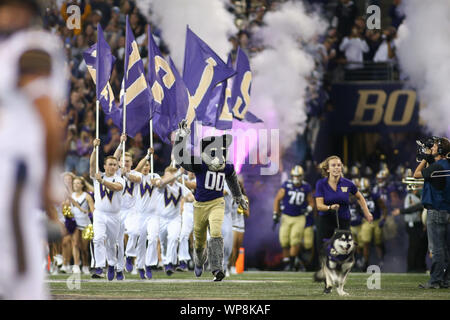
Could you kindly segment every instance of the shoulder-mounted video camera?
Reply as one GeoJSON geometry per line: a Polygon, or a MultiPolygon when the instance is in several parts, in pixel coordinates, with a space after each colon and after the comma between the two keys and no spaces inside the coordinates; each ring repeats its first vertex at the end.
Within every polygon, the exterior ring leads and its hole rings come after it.
{"type": "Polygon", "coordinates": [[[434,160],[433,156],[430,154],[425,153],[433,147],[433,145],[441,138],[434,136],[432,136],[432,137],[421,140],[416,140],[416,144],[418,145],[416,159],[417,162],[421,162],[423,160],[427,160],[429,163],[434,160]]]}

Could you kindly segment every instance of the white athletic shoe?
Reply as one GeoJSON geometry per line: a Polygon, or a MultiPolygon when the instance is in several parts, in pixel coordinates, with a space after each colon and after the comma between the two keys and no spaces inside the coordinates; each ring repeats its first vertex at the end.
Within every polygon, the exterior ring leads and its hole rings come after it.
{"type": "Polygon", "coordinates": [[[63,259],[62,255],[58,254],[54,256],[54,260],[55,264],[59,267],[62,267],[63,263],[63,259]]]}
{"type": "Polygon", "coordinates": [[[236,267],[235,266],[231,266],[230,269],[230,273],[234,275],[237,274],[236,269],[236,267]]]}
{"type": "Polygon", "coordinates": [[[81,274],[81,270],[79,266],[80,265],[73,265],[72,272],[74,274],[81,274]]]}
{"type": "Polygon", "coordinates": [[[64,265],[60,268],[60,272],[63,273],[71,273],[71,269],[69,265],[64,265]]]}
{"type": "Polygon", "coordinates": [[[136,266],[134,266],[132,271],[131,274],[133,275],[137,275],[138,274],[138,270],[137,270],[136,266]]]}
{"type": "Polygon", "coordinates": [[[90,275],[90,271],[88,266],[83,266],[82,269],[82,273],[86,275],[90,275]]]}

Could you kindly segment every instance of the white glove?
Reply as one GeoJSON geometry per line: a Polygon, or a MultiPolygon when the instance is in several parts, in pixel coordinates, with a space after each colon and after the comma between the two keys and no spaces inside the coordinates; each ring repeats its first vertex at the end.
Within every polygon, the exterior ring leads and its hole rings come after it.
{"type": "Polygon", "coordinates": [[[176,134],[177,136],[183,138],[189,135],[190,133],[190,129],[188,126],[187,121],[188,120],[184,119],[179,123],[178,127],[179,127],[176,134]]]}
{"type": "Polygon", "coordinates": [[[248,209],[248,202],[245,198],[244,196],[239,196],[241,197],[234,197],[233,199],[236,204],[238,204],[238,206],[241,206],[244,211],[248,209]]]}

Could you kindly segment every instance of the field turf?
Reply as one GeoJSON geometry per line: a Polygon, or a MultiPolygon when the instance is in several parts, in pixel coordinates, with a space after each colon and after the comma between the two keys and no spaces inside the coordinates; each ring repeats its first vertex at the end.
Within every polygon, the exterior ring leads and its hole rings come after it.
{"type": "Polygon", "coordinates": [[[362,273],[350,273],[345,289],[351,295],[344,297],[338,296],[335,290],[329,295],[323,295],[323,284],[312,282],[313,272],[270,272],[248,271],[238,275],[227,277],[221,282],[213,282],[211,273],[206,270],[200,278],[196,278],[192,271],[186,272],[176,272],[171,277],[167,276],[161,271],[154,271],[152,280],[140,280],[137,275],[125,274],[126,278],[122,281],[101,279],[92,279],[87,275],[76,276],[64,274],[49,276],[47,281],[53,300],[76,299],[88,300],[95,299],[141,300],[150,299],[175,300],[339,300],[450,300],[450,289],[436,289],[424,290],[418,288],[418,284],[426,282],[429,278],[427,274],[381,273],[380,284],[380,289],[368,289],[367,283],[370,274],[362,273]]]}

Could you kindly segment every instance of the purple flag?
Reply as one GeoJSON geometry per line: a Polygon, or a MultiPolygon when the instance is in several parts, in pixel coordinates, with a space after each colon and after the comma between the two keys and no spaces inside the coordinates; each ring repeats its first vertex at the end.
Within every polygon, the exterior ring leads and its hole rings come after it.
{"type": "MultiPolygon", "coordinates": [[[[124,77],[122,82],[122,86],[120,94],[120,107],[123,113],[123,106],[126,101],[126,133],[133,138],[137,133],[146,131],[149,121],[153,116],[154,105],[153,100],[144,71],[144,65],[140,55],[138,46],[128,21],[128,15],[126,21],[126,35],[125,54],[124,77]]],[[[121,123],[119,127],[123,132],[123,124],[121,123]]]]}
{"type": "Polygon", "coordinates": [[[100,24],[97,25],[97,43],[90,47],[90,48],[83,52],[83,57],[87,66],[87,68],[96,86],[96,96],[106,115],[110,115],[116,111],[114,96],[112,89],[109,83],[110,78],[115,59],[108,44],[105,40],[103,34],[100,24]]]}
{"type": "Polygon", "coordinates": [[[244,51],[238,48],[236,64],[236,69],[237,73],[234,79],[231,91],[231,97],[229,101],[230,108],[233,114],[233,117],[241,121],[244,120],[253,123],[264,122],[251,113],[248,110],[250,102],[250,96],[252,76],[250,68],[249,60],[244,51]]]}
{"type": "MultiPolygon", "coordinates": [[[[231,90],[229,84],[230,79],[226,79],[226,80],[220,83],[214,88],[213,97],[210,102],[210,104],[217,104],[216,124],[215,127],[221,130],[227,130],[232,128],[233,115],[232,114],[229,105],[229,99],[231,96],[231,90]]],[[[232,69],[232,63],[231,52],[228,56],[227,65],[232,69]]]]}
{"type": "Polygon", "coordinates": [[[171,133],[178,128],[178,123],[186,117],[189,101],[188,91],[183,80],[170,57],[166,60],[161,53],[153,38],[150,28],[148,26],[148,50],[149,58],[148,79],[155,104],[155,112],[154,116],[153,127],[157,135],[167,144],[171,144],[170,137],[171,133]]]}
{"type": "Polygon", "coordinates": [[[231,68],[227,66],[223,60],[202,40],[187,27],[186,44],[184,62],[183,79],[189,91],[190,97],[190,107],[194,108],[197,121],[201,121],[202,125],[211,126],[215,126],[217,111],[217,107],[208,104],[212,98],[212,93],[216,85],[234,75],[235,71],[231,68]]]}

